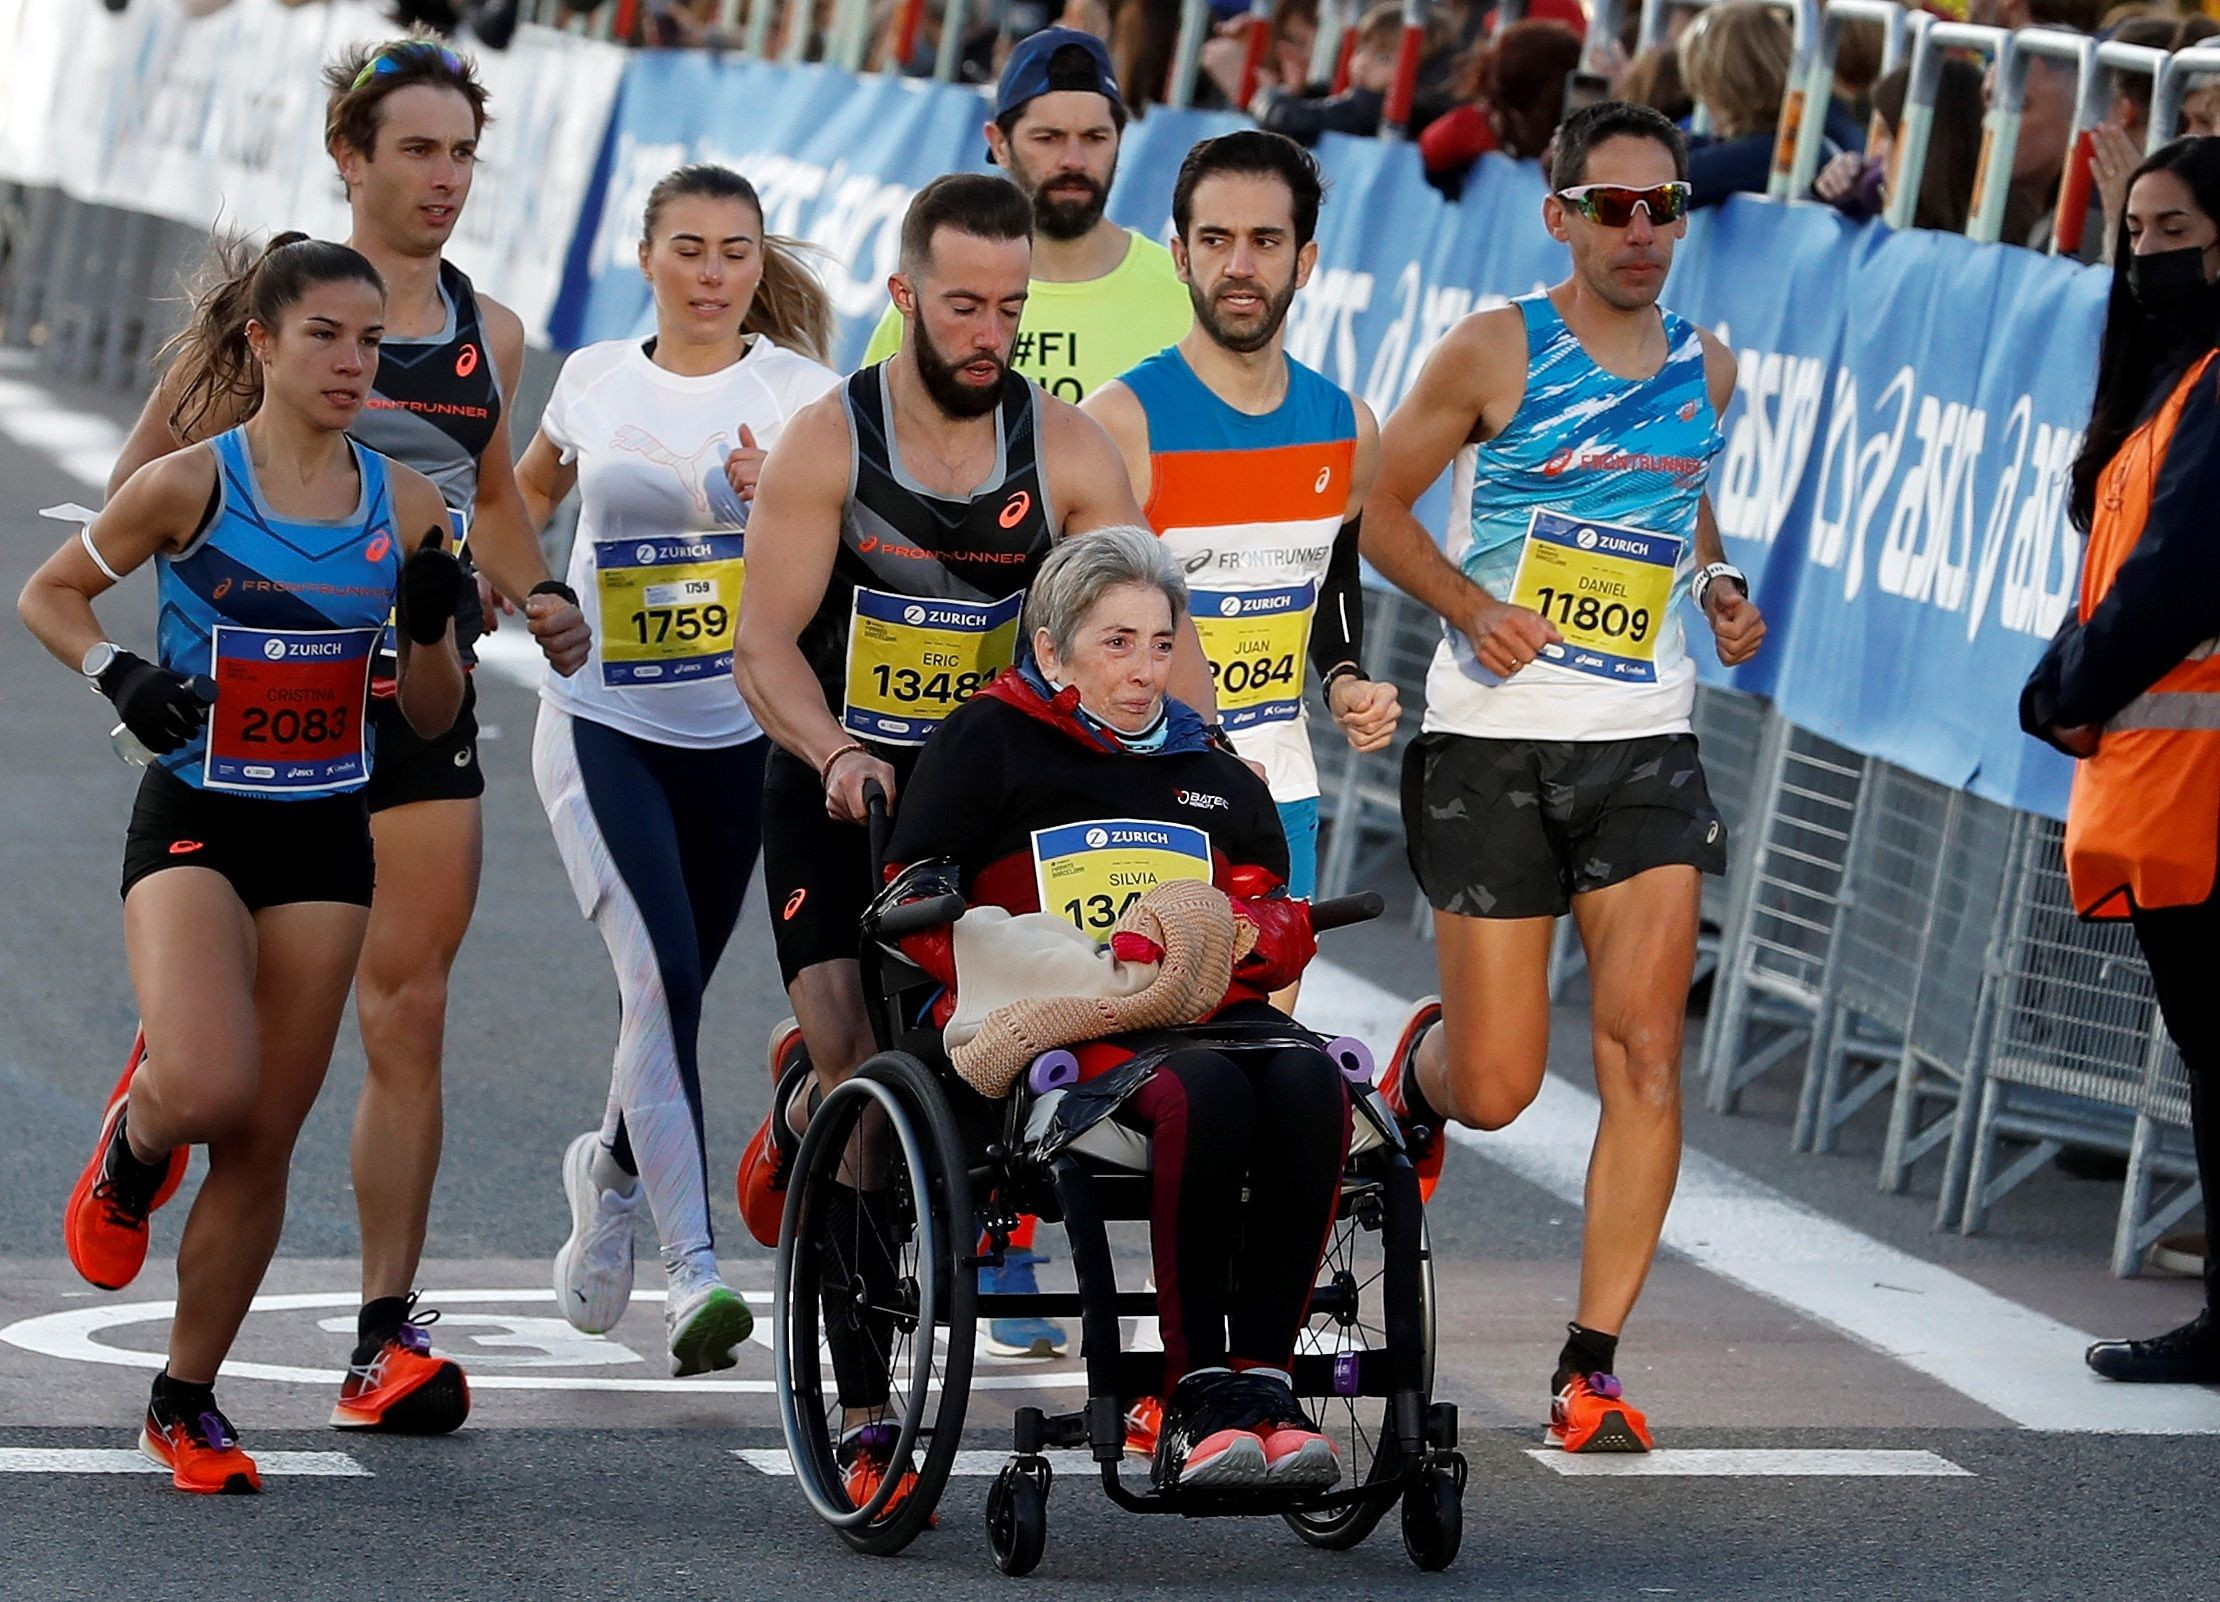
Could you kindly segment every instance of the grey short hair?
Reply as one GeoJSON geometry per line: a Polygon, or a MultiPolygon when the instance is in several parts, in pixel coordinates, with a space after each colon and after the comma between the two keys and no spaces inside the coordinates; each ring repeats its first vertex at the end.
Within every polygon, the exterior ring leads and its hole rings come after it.
{"type": "Polygon", "coordinates": [[[1108,591],[1127,584],[1158,588],[1170,605],[1175,625],[1188,612],[1188,586],[1156,534],[1145,528],[1121,526],[1068,538],[1057,545],[1037,572],[1025,605],[1023,627],[1026,640],[1045,628],[1059,657],[1069,657],[1080,625],[1108,591]]]}

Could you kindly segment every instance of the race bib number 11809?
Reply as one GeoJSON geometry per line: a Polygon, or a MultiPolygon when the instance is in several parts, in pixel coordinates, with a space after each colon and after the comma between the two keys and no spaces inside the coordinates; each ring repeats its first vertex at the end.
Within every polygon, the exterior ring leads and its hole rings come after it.
{"type": "Polygon", "coordinates": [[[1544,648],[1543,656],[1550,664],[1617,682],[1655,682],[1657,645],[1666,622],[1683,547],[1681,538],[1628,527],[1578,520],[1545,509],[1534,512],[1510,595],[1511,604],[1535,611],[1556,626],[1565,643],[1544,648]]]}

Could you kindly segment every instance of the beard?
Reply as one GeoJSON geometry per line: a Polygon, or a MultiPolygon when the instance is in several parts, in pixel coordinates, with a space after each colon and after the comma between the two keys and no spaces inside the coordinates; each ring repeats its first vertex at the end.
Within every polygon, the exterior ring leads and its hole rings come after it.
{"type": "Polygon", "coordinates": [[[1047,184],[1035,191],[1031,197],[1035,228],[1038,233],[1052,240],[1069,241],[1083,237],[1101,220],[1107,204],[1107,188],[1084,174],[1060,174],[1049,182],[1054,185],[1069,186],[1084,185],[1084,193],[1054,194],[1047,184]]]}
{"type": "Polygon", "coordinates": [[[997,356],[995,380],[977,388],[958,376],[958,367],[982,358],[973,357],[960,364],[948,361],[935,347],[920,318],[912,321],[906,333],[921,378],[931,398],[945,415],[955,419],[977,418],[994,410],[1000,401],[1008,370],[1007,361],[997,356]]]}
{"type": "Polygon", "coordinates": [[[1290,309],[1296,286],[1291,278],[1277,295],[1264,293],[1262,286],[1251,281],[1235,281],[1221,285],[1208,295],[1197,286],[1190,284],[1190,295],[1197,321],[1213,341],[1232,352],[1246,355],[1265,348],[1279,332],[1290,309]],[[1236,325],[1221,317],[1217,309],[1217,298],[1235,288],[1262,295],[1264,302],[1263,315],[1254,323],[1236,325]]]}

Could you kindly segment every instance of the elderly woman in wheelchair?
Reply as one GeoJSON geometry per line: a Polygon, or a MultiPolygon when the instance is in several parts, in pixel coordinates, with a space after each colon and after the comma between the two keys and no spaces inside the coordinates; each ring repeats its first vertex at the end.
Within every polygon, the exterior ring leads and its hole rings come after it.
{"type": "MultiPolygon", "coordinates": [[[[1083,1411],[1059,1419],[1020,1407],[1015,1455],[988,1500],[996,1562],[1021,1573],[1040,1557],[1051,1444],[1091,1446],[1109,1495],[1134,1511],[1281,1512],[1313,1545],[1355,1545],[1399,1497],[1413,1560],[1436,1569],[1455,1555],[1463,1474],[1451,1409],[1431,1403],[1431,1305],[1416,1177],[1367,1086],[1362,1047],[1320,1039],[1267,1004],[1314,956],[1313,907],[1284,895],[1287,849],[1266,784],[1165,692],[1186,586],[1148,530],[1120,528],[1067,541],[1041,567],[1022,618],[1027,651],[940,727],[901,794],[884,856],[892,882],[867,919],[866,974],[885,1051],[822,1102],[797,1153],[781,1245],[777,1332],[782,1419],[805,1495],[854,1547],[895,1551],[923,1527],[953,1458],[970,1371],[975,1268],[994,1259],[1021,1210],[1064,1219],[1083,1294],[1032,1299],[1083,1316],[1089,1395],[1083,1411]],[[1123,1406],[1145,1385],[1165,1393],[1148,1496],[1119,1482],[1123,1406]],[[1156,1285],[1154,1298],[1117,1293],[1104,1217],[1147,1217],[1156,1285]],[[1119,1351],[1117,1316],[1151,1310],[1160,1323],[1163,1357],[1119,1351]],[[1355,1463],[1305,1409],[1303,1395],[1336,1401],[1355,1463]],[[1112,1175],[1079,1162],[1105,1140],[1143,1153],[1112,1175]],[[1349,1255],[1361,1221],[1383,1259],[1375,1269],[1349,1255]],[[1325,1352],[1305,1324],[1323,1316],[1339,1330],[1325,1352]],[[818,1349],[830,1357],[837,1395],[824,1395],[818,1349]],[[1351,1175],[1352,1128],[1370,1167],[1351,1175]]],[[[1377,912],[1367,911],[1318,906],[1319,927],[1377,912]]]]}

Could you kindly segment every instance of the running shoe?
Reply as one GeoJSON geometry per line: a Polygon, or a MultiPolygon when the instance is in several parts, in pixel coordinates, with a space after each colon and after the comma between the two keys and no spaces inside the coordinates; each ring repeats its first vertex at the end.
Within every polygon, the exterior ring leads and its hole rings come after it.
{"type": "Polygon", "coordinates": [[[2089,1367],[2103,1377],[2122,1382],[2220,1384],[2220,1331],[2209,1308],[2186,1325],[2152,1338],[2102,1341],[2091,1345],[2084,1356],[2089,1367]]]}
{"type": "MultiPolygon", "coordinates": [[[[987,1351],[998,1356],[1020,1358],[1055,1358],[1067,1350],[1067,1333],[1059,1322],[1043,1317],[1006,1317],[986,1320],[983,1343],[987,1351]]],[[[1046,1256],[1028,1248],[1012,1246],[1004,1250],[1002,1267],[982,1267],[977,1283],[981,1293],[1031,1295],[1040,1293],[1035,1268],[1046,1256]]]]}
{"type": "Polygon", "coordinates": [[[129,1088],[146,1052],[143,1029],[136,1038],[124,1070],[108,1099],[95,1149],[66,1203],[64,1222],[65,1247],[71,1263],[86,1280],[102,1290],[119,1290],[130,1284],[142,1267],[148,1251],[148,1217],[173,1197],[188,1169],[189,1147],[174,1148],[165,1166],[153,1170],[135,1161],[122,1145],[121,1130],[129,1088]]]}
{"type": "Polygon", "coordinates": [[[1253,1428],[1263,1445],[1267,1484],[1275,1489],[1325,1491],[1339,1483],[1342,1471],[1338,1446],[1308,1417],[1289,1385],[1276,1377],[1250,1373],[1239,1376],[1252,1390],[1265,1417],[1253,1428]]]}
{"type": "Polygon", "coordinates": [[[678,1378],[729,1368],[737,1363],[736,1349],[751,1337],[755,1319],[745,1300],[711,1273],[688,1264],[671,1272],[665,1312],[672,1377],[678,1378]]]}
{"type": "Polygon", "coordinates": [[[1254,1388],[1231,1371],[1217,1370],[1187,1376],[1177,1383],[1164,1405],[1160,1434],[1152,1466],[1152,1480],[1157,1489],[1248,1490],[1265,1488],[1269,1483],[1264,1443],[1254,1428],[1261,1420],[1254,1388]]]}
{"type": "Polygon", "coordinates": [[[1400,1125],[1417,1171],[1422,1202],[1430,1201],[1438,1184],[1447,1146],[1441,1130],[1412,1122],[1403,1093],[1404,1083],[1421,1040],[1442,1018],[1440,998],[1429,996],[1419,1001],[1404,1026],[1378,1082],[1378,1091],[1400,1125]]]}
{"type": "Polygon", "coordinates": [[[1644,1414],[1624,1399],[1622,1384],[1615,1375],[1599,1373],[1573,1376],[1553,1397],[1551,1422],[1545,1434],[1545,1444],[1571,1452],[1643,1453],[1652,1450],[1652,1440],[1644,1414]]]}
{"type": "Polygon", "coordinates": [[[329,1421],[332,1427],[359,1431],[415,1435],[447,1434],[459,1428],[469,1416],[471,1401],[467,1379],[456,1361],[433,1354],[428,1326],[439,1318],[436,1310],[416,1311],[416,1295],[408,1297],[409,1316],[367,1363],[351,1363],[329,1421]]]}
{"type": "Polygon", "coordinates": [[[801,1029],[794,1018],[785,1018],[771,1032],[768,1052],[773,1088],[771,1108],[745,1148],[738,1169],[736,1186],[739,1209],[752,1236],[765,1248],[777,1248],[783,1217],[788,1172],[798,1141],[785,1117],[780,1116],[808,1068],[801,1029]]]}
{"type": "Polygon", "coordinates": [[[252,1494],[261,1490],[259,1473],[253,1459],[239,1448],[236,1433],[223,1414],[212,1406],[190,1418],[169,1418],[160,1407],[150,1403],[139,1441],[141,1454],[170,1472],[173,1485],[181,1491],[198,1494],[252,1494]]]}
{"type": "MultiPolygon", "coordinates": [[[[843,1433],[836,1449],[836,1460],[842,1469],[844,1490],[854,1508],[862,1508],[876,1495],[886,1476],[900,1433],[899,1426],[889,1421],[858,1426],[843,1433]]],[[[881,1521],[891,1518],[918,1486],[918,1477],[914,1471],[906,1471],[878,1516],[881,1521]]],[[[937,1527],[937,1512],[928,1522],[937,1527]]]]}
{"type": "Polygon", "coordinates": [[[1140,1397],[1131,1404],[1125,1414],[1125,1449],[1127,1453],[1142,1457],[1153,1457],[1160,1439],[1163,1419],[1163,1402],[1157,1397],[1140,1397]]]}
{"type": "Polygon", "coordinates": [[[566,1150],[562,1165],[562,1180],[571,1215],[571,1233],[553,1258],[553,1287],[567,1322],[584,1334],[602,1334],[615,1327],[625,1314],[634,1286],[634,1225],[644,1188],[636,1183],[629,1195],[600,1187],[594,1176],[595,1159],[603,1148],[598,1130],[578,1135],[566,1150]]]}

